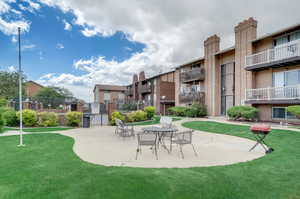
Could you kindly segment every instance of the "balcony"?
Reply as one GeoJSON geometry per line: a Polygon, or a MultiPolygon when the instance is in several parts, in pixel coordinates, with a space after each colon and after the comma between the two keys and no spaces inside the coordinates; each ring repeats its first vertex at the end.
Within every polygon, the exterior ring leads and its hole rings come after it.
{"type": "Polygon", "coordinates": [[[201,91],[202,92],[197,92],[181,93],[179,95],[179,99],[180,103],[191,103],[189,104],[197,103],[204,104],[205,100],[205,93],[201,91]]]}
{"type": "Polygon", "coordinates": [[[280,87],[261,88],[255,89],[250,89],[246,90],[246,99],[245,103],[250,104],[299,104],[300,102],[300,83],[299,85],[280,87]]]}
{"type": "Polygon", "coordinates": [[[127,88],[126,92],[125,90],[125,95],[130,96],[134,95],[133,94],[133,89],[131,88],[127,88]]]}
{"type": "Polygon", "coordinates": [[[144,94],[147,93],[151,93],[152,92],[151,85],[145,84],[146,85],[141,85],[140,89],[140,93],[144,94]]]}
{"type": "Polygon", "coordinates": [[[248,56],[245,57],[245,69],[248,70],[258,70],[270,67],[276,67],[287,66],[291,65],[298,64],[300,63],[300,42],[298,39],[297,41],[286,43],[288,44],[281,45],[274,48],[263,51],[259,53],[248,56]]]}
{"type": "Polygon", "coordinates": [[[194,69],[193,69],[189,71],[182,72],[180,75],[181,81],[185,83],[198,80],[202,80],[202,82],[205,78],[205,72],[204,68],[196,68],[194,69]]]}

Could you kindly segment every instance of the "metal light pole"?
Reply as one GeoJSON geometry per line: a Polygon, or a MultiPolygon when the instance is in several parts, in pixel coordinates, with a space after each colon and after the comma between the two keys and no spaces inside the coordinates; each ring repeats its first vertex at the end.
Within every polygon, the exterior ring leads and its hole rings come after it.
{"type": "Polygon", "coordinates": [[[23,143],[23,126],[22,121],[23,123],[22,108],[22,77],[21,60],[21,39],[20,35],[21,33],[21,29],[22,28],[18,27],[18,36],[19,52],[19,103],[20,119],[20,128],[19,130],[20,138],[19,142],[20,141],[18,146],[26,146],[23,143]]]}

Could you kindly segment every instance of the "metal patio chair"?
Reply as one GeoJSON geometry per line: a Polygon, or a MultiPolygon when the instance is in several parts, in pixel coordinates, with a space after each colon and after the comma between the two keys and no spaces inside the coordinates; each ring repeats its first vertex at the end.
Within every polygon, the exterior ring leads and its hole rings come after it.
{"type": "Polygon", "coordinates": [[[136,151],[136,161],[139,153],[141,154],[142,150],[141,147],[144,146],[150,146],[152,150],[152,153],[155,153],[156,158],[158,161],[157,150],[157,134],[155,133],[146,133],[142,132],[137,134],[137,139],[138,145],[136,151]]]}
{"type": "Polygon", "coordinates": [[[135,136],[134,131],[134,127],[132,126],[130,126],[126,124],[122,121],[118,119],[115,119],[116,125],[115,134],[119,135],[119,136],[124,138],[127,137],[135,136]]]}
{"type": "Polygon", "coordinates": [[[193,144],[192,145],[192,140],[193,130],[187,130],[189,131],[185,131],[174,134],[174,138],[172,139],[171,140],[171,146],[174,143],[178,145],[179,145],[180,149],[180,152],[181,154],[183,160],[184,158],[183,150],[182,149],[183,145],[188,145],[188,144],[192,146],[195,156],[198,156],[193,144]]]}

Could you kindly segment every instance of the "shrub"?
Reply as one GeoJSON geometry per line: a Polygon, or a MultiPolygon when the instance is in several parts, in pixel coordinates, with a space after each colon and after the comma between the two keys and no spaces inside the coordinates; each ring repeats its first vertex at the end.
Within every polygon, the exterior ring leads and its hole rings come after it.
{"type": "Polygon", "coordinates": [[[169,112],[174,115],[179,116],[185,116],[185,115],[187,108],[188,107],[178,106],[174,106],[176,107],[172,107],[168,109],[169,112]]]}
{"type": "Polygon", "coordinates": [[[135,103],[130,103],[126,104],[123,104],[121,108],[123,109],[121,110],[129,110],[127,111],[137,110],[137,104],[135,103]]]}
{"type": "Polygon", "coordinates": [[[6,107],[8,103],[8,101],[4,98],[0,98],[0,107],[6,107]]]}
{"type": "Polygon", "coordinates": [[[287,111],[298,118],[299,120],[300,118],[300,105],[296,105],[292,106],[288,106],[287,108],[287,111]]]}
{"type": "Polygon", "coordinates": [[[227,113],[230,119],[237,120],[253,120],[257,118],[258,113],[258,109],[255,108],[250,106],[234,106],[227,110],[227,113]]]}
{"type": "Polygon", "coordinates": [[[15,112],[12,108],[11,110],[7,110],[7,111],[3,113],[3,117],[5,124],[6,125],[12,127],[17,126],[18,124],[18,120],[16,110],[15,112]]]}
{"type": "Polygon", "coordinates": [[[71,126],[75,126],[73,127],[77,126],[77,128],[80,124],[82,120],[83,113],[74,111],[70,111],[72,112],[68,112],[66,115],[67,123],[67,125],[71,126]]]}
{"type": "MultiPolygon", "coordinates": [[[[22,112],[23,120],[23,124],[28,127],[32,127],[36,125],[37,123],[37,113],[33,110],[28,109],[24,109],[22,112]]],[[[20,121],[20,111],[18,111],[17,114],[18,121],[20,121]]]]}
{"type": "Polygon", "coordinates": [[[39,126],[46,127],[50,127],[57,126],[58,124],[58,115],[56,113],[52,112],[42,112],[38,114],[39,119],[38,124],[39,126]]]}
{"type": "Polygon", "coordinates": [[[197,117],[198,115],[198,110],[196,108],[192,107],[188,107],[188,109],[187,107],[184,113],[184,116],[191,117],[197,117]]]}
{"type": "Polygon", "coordinates": [[[207,110],[205,106],[201,104],[193,104],[192,106],[187,109],[187,111],[190,113],[186,114],[186,116],[191,117],[203,117],[207,115],[207,110]],[[189,114],[192,116],[187,115],[189,114]]]}
{"type": "Polygon", "coordinates": [[[124,121],[125,120],[125,116],[121,113],[117,111],[114,111],[111,116],[110,124],[113,125],[117,124],[115,122],[116,118],[117,119],[124,121]]]}
{"type": "Polygon", "coordinates": [[[132,113],[135,113],[133,114],[133,118],[135,122],[142,121],[146,120],[147,119],[147,115],[146,112],[142,111],[143,110],[139,110],[132,113]]]}
{"type": "Polygon", "coordinates": [[[148,119],[152,119],[155,114],[156,110],[155,107],[151,106],[148,106],[144,108],[144,112],[146,113],[148,119]]]}
{"type": "Polygon", "coordinates": [[[126,120],[125,118],[126,122],[134,122],[135,117],[134,119],[135,112],[131,112],[127,114],[126,115],[126,120]]]}

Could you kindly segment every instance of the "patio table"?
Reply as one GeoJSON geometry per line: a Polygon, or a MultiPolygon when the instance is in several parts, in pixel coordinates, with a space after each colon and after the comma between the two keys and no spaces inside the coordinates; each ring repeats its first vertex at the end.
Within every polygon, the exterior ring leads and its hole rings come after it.
{"type": "Polygon", "coordinates": [[[169,135],[171,138],[172,140],[173,133],[178,131],[178,129],[174,127],[167,128],[155,126],[149,126],[151,127],[146,127],[141,129],[146,133],[155,133],[158,139],[157,140],[157,144],[158,148],[160,143],[168,152],[170,152],[169,150],[164,143],[163,140],[166,135],[169,135]]]}

